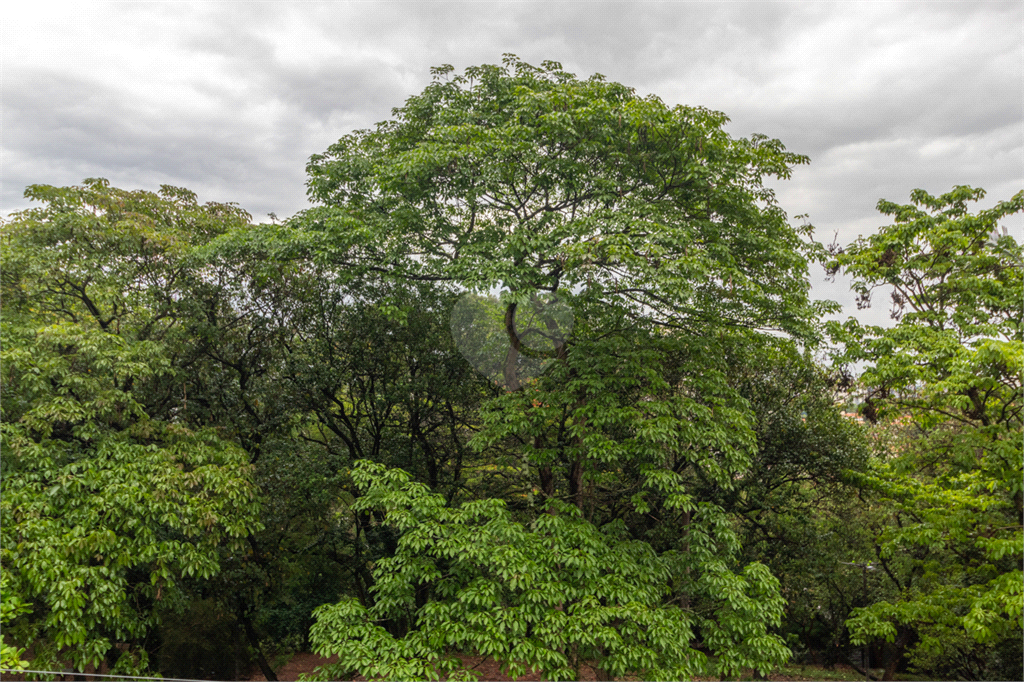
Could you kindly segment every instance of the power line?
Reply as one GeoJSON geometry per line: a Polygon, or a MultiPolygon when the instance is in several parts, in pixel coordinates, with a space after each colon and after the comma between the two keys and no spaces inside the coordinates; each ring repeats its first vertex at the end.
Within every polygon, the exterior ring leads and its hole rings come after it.
{"type": "Polygon", "coordinates": [[[0,672],[7,673],[22,673],[45,674],[64,676],[70,675],[79,676],[86,676],[106,678],[113,678],[125,680],[151,680],[167,682],[211,682],[208,680],[202,680],[183,678],[157,677],[151,677],[127,675],[117,675],[93,673],[78,672],[70,670],[62,671],[38,670],[24,670],[5,668],[0,668],[0,672]]]}

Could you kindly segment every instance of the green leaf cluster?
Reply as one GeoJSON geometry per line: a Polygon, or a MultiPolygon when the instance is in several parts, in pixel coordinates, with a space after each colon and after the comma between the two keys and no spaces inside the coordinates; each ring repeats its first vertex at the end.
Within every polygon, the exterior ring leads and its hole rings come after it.
{"type": "Polygon", "coordinates": [[[396,554],[375,564],[374,606],[367,608],[352,599],[320,608],[310,636],[316,651],[324,656],[339,655],[338,661],[320,669],[315,680],[356,672],[370,679],[435,679],[457,672],[462,665],[453,652],[471,651],[496,658],[513,677],[540,670],[545,679],[578,679],[583,660],[593,660],[608,675],[640,674],[645,679],[686,679],[713,669],[705,654],[688,646],[696,626],[706,629],[706,643],[718,656],[718,670],[736,673],[744,666],[780,663],[788,653],[779,640],[766,633],[765,624],[779,621],[782,607],[775,580],[762,566],[750,565],[739,576],[718,565],[707,570],[699,589],[723,601],[717,620],[705,619],[665,601],[673,575],[683,572],[686,559],[673,553],[657,555],[647,543],[633,540],[621,521],[599,528],[583,520],[577,508],[558,503],[528,524],[515,522],[502,500],[476,500],[454,507],[401,471],[361,461],[352,472],[364,493],[354,505],[356,510],[383,510],[385,522],[402,532],[396,554]],[[379,625],[383,621],[401,624],[402,637],[379,625]]]}

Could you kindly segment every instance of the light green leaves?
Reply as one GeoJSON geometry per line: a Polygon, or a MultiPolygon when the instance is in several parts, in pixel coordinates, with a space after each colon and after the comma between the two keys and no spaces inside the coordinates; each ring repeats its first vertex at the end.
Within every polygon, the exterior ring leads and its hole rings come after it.
{"type": "Polygon", "coordinates": [[[922,640],[919,649],[941,651],[943,641],[986,643],[1021,635],[1020,563],[1024,553],[1021,482],[1024,459],[1021,448],[1024,401],[1021,379],[1022,332],[1020,306],[1024,274],[1020,266],[1020,245],[999,231],[999,219],[1024,210],[1024,191],[990,209],[969,213],[967,203],[982,198],[984,191],[961,186],[938,198],[916,189],[908,206],[879,201],[879,209],[897,222],[837,253],[831,266],[852,274],[863,301],[878,287],[893,286],[893,328],[863,327],[853,321],[831,327],[835,339],[845,345],[842,362],[869,361],[862,380],[867,390],[865,414],[872,421],[912,427],[914,436],[894,440],[861,482],[879,492],[900,521],[887,527],[878,539],[881,558],[909,560],[913,568],[898,599],[855,610],[848,624],[856,641],[895,637],[895,624],[917,627],[922,640]]]}
{"type": "Polygon", "coordinates": [[[299,215],[289,224],[296,229],[279,236],[318,259],[345,266],[348,277],[371,269],[406,278],[450,281],[475,292],[497,288],[528,295],[541,291],[563,295],[585,291],[596,307],[627,311],[634,319],[697,330],[726,323],[813,337],[814,316],[805,281],[808,249],[762,182],[765,176],[787,177],[791,166],[808,161],[763,136],[736,140],[724,132],[725,115],[698,107],[668,106],[656,97],[639,98],[629,87],[599,79],[579,80],[559,69],[530,66],[514,58],[502,66],[476,66],[464,76],[443,76],[394,111],[395,119],[345,137],[307,165],[309,196],[323,206],[299,215]]]}
{"type": "MultiPolygon", "coordinates": [[[[7,569],[0,568],[0,624],[7,630],[10,624],[21,615],[32,612],[32,605],[24,603],[10,580],[7,569]]],[[[0,667],[8,669],[22,670],[27,669],[29,664],[20,657],[26,649],[9,645],[0,635],[0,667]]]]}
{"type": "Polygon", "coordinates": [[[740,576],[729,571],[722,562],[704,562],[699,591],[715,597],[722,605],[712,621],[666,602],[673,577],[684,573],[690,557],[671,554],[660,557],[645,543],[630,538],[621,522],[600,529],[583,520],[575,507],[552,502],[550,510],[527,525],[516,521],[500,500],[477,500],[453,508],[401,471],[360,461],[352,473],[363,492],[353,506],[355,511],[386,510],[385,522],[403,531],[395,555],[376,563],[373,606],[366,607],[351,599],[320,609],[310,638],[320,655],[339,655],[338,663],[320,669],[315,680],[355,672],[370,678],[438,679],[459,664],[451,652],[470,651],[496,658],[514,677],[536,669],[547,679],[578,679],[580,665],[589,659],[614,676],[636,674],[648,679],[687,679],[712,669],[704,654],[688,647],[698,624],[710,649],[720,656],[719,670],[735,673],[745,666],[765,667],[785,660],[789,651],[766,628],[779,622],[782,608],[777,581],[760,565],[749,566],[740,576]]]}
{"type": "Polygon", "coordinates": [[[45,668],[60,656],[80,670],[88,664],[98,665],[117,642],[129,645],[123,669],[147,668],[146,656],[136,650],[145,634],[159,622],[158,608],[180,600],[179,582],[188,577],[209,578],[219,570],[217,549],[233,545],[259,526],[250,467],[244,453],[209,429],[191,430],[176,420],[152,417],[154,388],[173,378],[174,307],[190,246],[242,221],[244,213],[224,205],[197,206],[192,193],[164,187],[163,196],[110,189],[103,180],[72,188],[32,187],[27,193],[47,205],[19,213],[3,231],[2,404],[2,537],[0,557],[16,588],[3,601],[31,600],[34,612],[20,621],[19,630],[32,645],[37,667],[45,668]]]}

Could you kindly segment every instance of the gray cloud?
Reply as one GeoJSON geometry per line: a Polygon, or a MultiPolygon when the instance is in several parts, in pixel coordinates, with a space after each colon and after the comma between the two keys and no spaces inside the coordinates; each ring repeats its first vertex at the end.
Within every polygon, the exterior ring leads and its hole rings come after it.
{"type": "MultiPolygon", "coordinates": [[[[916,186],[939,194],[960,183],[987,188],[986,206],[1024,187],[1023,9],[1019,2],[960,3],[664,2],[641,3],[252,2],[248,3],[130,3],[19,7],[5,22],[3,41],[3,181],[0,214],[26,206],[20,194],[29,183],[74,184],[86,177],[105,176],[118,186],[154,188],[163,183],[190,187],[205,200],[237,201],[259,218],[271,211],[283,216],[304,208],[305,161],[351,130],[371,126],[428,84],[431,65],[497,63],[509,51],[533,63],[552,58],[583,77],[597,72],[673,103],[702,105],[728,113],[735,136],[760,132],[782,139],[791,150],[810,155],[813,162],[776,186],[780,201],[790,214],[809,213],[823,240],[845,242],[886,222],[873,208],[880,197],[903,202],[916,186]]],[[[830,287],[815,280],[815,291],[852,304],[842,282],[830,287]]],[[[1024,219],[1013,219],[1009,227],[1024,239],[1024,219]]]]}

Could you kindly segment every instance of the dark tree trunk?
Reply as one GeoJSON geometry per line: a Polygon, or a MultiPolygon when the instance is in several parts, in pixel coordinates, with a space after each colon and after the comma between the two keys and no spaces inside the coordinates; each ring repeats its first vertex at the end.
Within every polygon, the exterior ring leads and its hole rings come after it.
{"type": "Polygon", "coordinates": [[[241,680],[242,648],[241,632],[237,620],[232,625],[232,634],[234,669],[233,680],[241,680]]]}
{"type": "Polygon", "coordinates": [[[258,664],[265,678],[269,682],[277,682],[278,678],[263,653],[259,645],[259,639],[250,619],[240,607],[238,614],[238,619],[242,623],[245,633],[250,645],[255,652],[258,664]]]}
{"type": "Polygon", "coordinates": [[[901,627],[896,641],[890,646],[886,646],[884,650],[886,655],[884,665],[883,681],[892,681],[899,663],[909,641],[910,633],[910,629],[901,627]]]}
{"type": "MultiPolygon", "coordinates": [[[[681,518],[683,541],[683,549],[684,553],[688,553],[690,544],[688,527],[691,523],[692,517],[691,511],[687,510],[682,513],[681,518]]],[[[684,594],[680,596],[680,607],[683,609],[690,609],[690,599],[688,594],[684,594]]],[[[690,569],[686,567],[685,572],[689,577],[690,569]]]]}
{"type": "Polygon", "coordinates": [[[599,655],[595,665],[591,666],[594,673],[596,682],[611,682],[615,679],[602,665],[607,654],[606,649],[602,646],[598,646],[597,649],[599,655]]]}
{"type": "Polygon", "coordinates": [[[549,498],[553,497],[555,493],[554,486],[554,478],[551,466],[541,466],[539,470],[541,489],[545,497],[549,498]]]}
{"type": "Polygon", "coordinates": [[[583,491],[582,480],[583,468],[581,459],[577,459],[570,463],[568,481],[570,499],[583,513],[583,491]]]}
{"type": "Polygon", "coordinates": [[[515,314],[517,305],[514,302],[507,307],[504,320],[506,332],[510,342],[510,346],[504,368],[504,378],[506,386],[510,391],[518,391],[521,387],[518,377],[518,358],[521,346],[520,340],[515,327],[515,314]]]}

